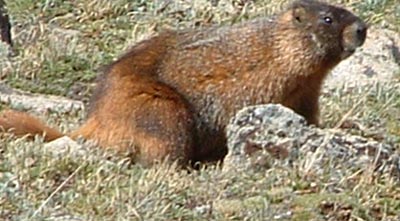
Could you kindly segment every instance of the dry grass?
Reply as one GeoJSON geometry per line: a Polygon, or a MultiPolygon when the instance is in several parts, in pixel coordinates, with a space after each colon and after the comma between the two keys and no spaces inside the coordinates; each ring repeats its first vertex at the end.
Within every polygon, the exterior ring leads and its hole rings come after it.
{"type": "MultiPolygon", "coordinates": [[[[324,165],[325,176],[305,175],[301,167],[288,166],[283,163],[264,171],[234,172],[213,168],[197,171],[178,170],[174,166],[162,165],[147,169],[137,165],[133,165],[123,156],[93,148],[88,148],[88,155],[56,157],[44,147],[39,137],[34,143],[4,135],[0,141],[0,219],[9,220],[270,220],[348,220],[399,220],[400,194],[399,179],[388,174],[379,174],[367,169],[357,170],[333,164],[324,165]],[[341,179],[332,179],[333,174],[341,179]]],[[[97,69],[116,57],[131,44],[163,28],[188,28],[231,23],[257,16],[269,14],[283,7],[287,1],[220,0],[218,6],[212,6],[211,1],[201,0],[197,1],[179,0],[172,1],[84,0],[69,1],[53,0],[7,0],[14,27],[14,36],[19,56],[7,60],[2,59],[0,65],[0,77],[10,85],[29,91],[62,95],[86,100],[90,95],[97,69]]],[[[360,88],[350,94],[344,94],[340,88],[322,98],[322,118],[326,127],[333,127],[351,110],[349,117],[361,125],[360,129],[349,129],[349,133],[354,133],[391,143],[400,149],[400,78],[391,83],[374,85],[369,88],[360,88]]],[[[400,27],[400,8],[396,0],[379,1],[337,0],[355,11],[371,23],[396,30],[400,27]]],[[[52,113],[47,119],[51,124],[60,125],[65,130],[75,127],[81,118],[76,116],[58,116],[52,113]]]]}

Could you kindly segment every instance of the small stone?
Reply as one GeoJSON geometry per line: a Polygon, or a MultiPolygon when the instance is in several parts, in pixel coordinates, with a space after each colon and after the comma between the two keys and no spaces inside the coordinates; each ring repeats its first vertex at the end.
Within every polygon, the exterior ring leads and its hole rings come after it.
{"type": "Polygon", "coordinates": [[[86,154],[86,150],[83,147],[83,146],[78,143],[67,136],[62,136],[64,137],[59,138],[44,145],[44,149],[49,152],[56,156],[60,156],[60,157],[71,154],[71,155],[76,156],[83,156],[86,154]]]}

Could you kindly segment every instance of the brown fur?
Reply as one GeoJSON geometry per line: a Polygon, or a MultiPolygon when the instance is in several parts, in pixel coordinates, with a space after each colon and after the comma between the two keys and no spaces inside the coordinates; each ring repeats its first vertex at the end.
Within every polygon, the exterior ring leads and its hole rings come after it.
{"type": "MultiPolygon", "coordinates": [[[[81,128],[69,135],[75,137],[79,136],[96,141],[102,146],[134,151],[138,161],[147,165],[167,157],[172,160],[179,160],[181,163],[220,159],[226,154],[225,128],[230,118],[239,110],[245,106],[265,103],[280,103],[291,108],[306,118],[309,123],[318,124],[318,99],[323,80],[329,71],[342,60],[352,54],[356,48],[363,44],[366,33],[366,26],[360,19],[344,9],[312,1],[295,2],[288,10],[271,19],[265,18],[246,22],[229,27],[218,27],[200,30],[176,31],[168,31],[141,42],[132,48],[129,52],[107,67],[104,74],[100,76],[99,83],[92,100],[88,119],[81,128]],[[334,21],[331,25],[324,23],[328,16],[334,21]]],[[[28,132],[34,134],[46,132],[47,141],[61,135],[31,118],[14,130],[21,134],[28,132]]],[[[0,124],[7,129],[13,125],[3,123],[5,118],[3,114],[0,118],[0,124]]]]}
{"type": "Polygon", "coordinates": [[[44,138],[45,141],[50,141],[58,138],[64,135],[58,131],[47,126],[41,121],[31,116],[26,113],[12,110],[5,110],[0,113],[0,122],[1,128],[5,131],[10,132],[18,136],[25,136],[32,139],[36,135],[45,135],[44,138]]]}

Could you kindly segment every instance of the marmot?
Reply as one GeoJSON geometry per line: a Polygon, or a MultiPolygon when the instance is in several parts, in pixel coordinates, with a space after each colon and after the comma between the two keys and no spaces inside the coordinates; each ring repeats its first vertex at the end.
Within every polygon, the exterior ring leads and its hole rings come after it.
{"type": "MultiPolygon", "coordinates": [[[[199,30],[165,31],[134,46],[124,55],[108,66],[100,77],[90,105],[87,121],[78,129],[69,135],[74,138],[80,136],[98,142],[99,146],[134,151],[137,161],[147,165],[166,158],[182,163],[215,160],[222,159],[227,153],[225,128],[229,120],[237,111],[246,106],[267,103],[280,103],[292,109],[306,118],[309,124],[318,124],[318,99],[323,81],[330,70],[341,61],[349,56],[365,42],[367,27],[363,21],[345,9],[324,3],[308,0],[294,2],[287,10],[270,18],[261,18],[229,26],[205,28],[199,30]]],[[[39,121],[24,113],[15,111],[3,111],[0,117],[0,125],[6,130],[13,128],[14,134],[45,134],[45,140],[52,140],[63,135],[58,131],[47,127],[39,121]]]]}

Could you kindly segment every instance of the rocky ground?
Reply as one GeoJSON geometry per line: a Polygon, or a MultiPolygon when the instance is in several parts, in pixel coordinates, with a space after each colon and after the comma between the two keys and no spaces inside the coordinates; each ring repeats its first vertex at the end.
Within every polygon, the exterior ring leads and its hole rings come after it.
{"type": "MultiPolygon", "coordinates": [[[[212,166],[196,171],[179,170],[173,165],[163,165],[147,168],[132,164],[128,156],[96,148],[94,144],[71,140],[67,137],[46,144],[39,136],[33,141],[2,134],[0,141],[0,219],[11,220],[305,220],[400,220],[399,160],[400,140],[400,86],[399,41],[400,9],[396,0],[382,1],[332,1],[345,5],[363,18],[371,25],[365,45],[351,57],[335,68],[325,84],[321,98],[321,127],[306,126],[302,118],[286,108],[276,105],[249,107],[239,112],[228,127],[229,153],[223,165],[212,166]]],[[[287,1],[244,1],[230,0],[210,1],[206,0],[192,1],[114,1],[92,0],[62,1],[40,1],[16,0],[6,1],[12,19],[16,56],[10,58],[6,47],[0,45],[0,96],[1,108],[14,108],[32,112],[53,126],[69,131],[78,126],[84,118],[85,105],[95,84],[96,69],[109,62],[132,44],[164,27],[191,28],[232,23],[280,10],[287,1]]]]}

